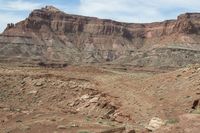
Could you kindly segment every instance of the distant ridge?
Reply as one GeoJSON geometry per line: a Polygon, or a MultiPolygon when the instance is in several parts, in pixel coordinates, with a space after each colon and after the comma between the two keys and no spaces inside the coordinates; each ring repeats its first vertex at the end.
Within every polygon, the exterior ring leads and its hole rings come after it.
{"type": "Polygon", "coordinates": [[[67,14],[52,6],[46,6],[46,7],[32,11],[28,18],[16,24],[9,24],[0,37],[0,56],[2,61],[13,62],[11,61],[28,63],[49,62],[55,62],[59,63],[61,62],[69,64],[102,63],[103,63],[138,66],[141,67],[180,67],[200,62],[200,17],[200,13],[188,13],[182,14],[175,20],[169,20],[161,22],[143,24],[125,23],[121,23],[116,21],[104,19],[100,19],[93,17],[87,17],[67,14]],[[190,50],[195,48],[195,52],[190,50]],[[179,49],[180,46],[183,49],[179,49]]]}

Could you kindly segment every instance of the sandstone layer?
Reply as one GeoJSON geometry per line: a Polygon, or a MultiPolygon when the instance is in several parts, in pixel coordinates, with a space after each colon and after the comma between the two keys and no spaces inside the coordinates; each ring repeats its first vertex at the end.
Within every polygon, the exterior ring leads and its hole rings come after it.
{"type": "Polygon", "coordinates": [[[138,66],[143,67],[143,66],[162,67],[180,67],[200,62],[200,47],[199,43],[200,41],[199,37],[200,33],[200,13],[188,13],[180,15],[176,20],[169,20],[161,22],[142,24],[117,22],[112,20],[100,19],[93,17],[89,17],[67,14],[52,6],[47,6],[44,8],[35,10],[24,20],[16,24],[9,24],[2,34],[0,36],[0,58],[1,62],[9,62],[13,61],[17,62],[36,63],[40,62],[51,63],[84,64],[82,63],[101,63],[118,64],[138,66]]]}

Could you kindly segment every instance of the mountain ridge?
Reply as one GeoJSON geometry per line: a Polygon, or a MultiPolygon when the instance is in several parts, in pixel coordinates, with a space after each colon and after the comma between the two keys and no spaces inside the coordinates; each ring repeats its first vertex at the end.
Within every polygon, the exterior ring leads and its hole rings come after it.
{"type": "Polygon", "coordinates": [[[19,23],[13,24],[9,24],[0,37],[0,51],[1,61],[6,61],[29,62],[33,63],[42,62],[59,62],[71,64],[98,63],[120,64],[137,66],[170,67],[181,67],[190,64],[198,63],[200,55],[199,34],[200,36],[200,13],[187,13],[179,15],[176,20],[167,20],[162,22],[146,23],[127,23],[106,19],[101,19],[94,17],[86,17],[84,16],[67,14],[52,6],[46,6],[45,8],[37,9],[30,13],[29,17],[19,23]],[[191,52],[191,50],[196,50],[196,52],[191,52]]]}

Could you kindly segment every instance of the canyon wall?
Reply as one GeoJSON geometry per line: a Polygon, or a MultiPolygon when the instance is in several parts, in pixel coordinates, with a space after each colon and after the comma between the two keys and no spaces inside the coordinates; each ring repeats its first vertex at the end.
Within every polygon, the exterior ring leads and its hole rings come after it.
{"type": "Polygon", "coordinates": [[[137,66],[170,67],[181,67],[189,64],[200,63],[200,44],[199,46],[200,38],[200,13],[188,13],[178,16],[177,20],[169,20],[162,22],[144,24],[126,23],[117,22],[112,20],[100,19],[93,17],[87,17],[67,14],[51,6],[48,6],[44,8],[35,10],[24,20],[16,24],[8,24],[8,26],[0,36],[0,62],[9,62],[11,61],[32,63],[43,62],[54,62],[72,64],[97,63],[103,63],[129,65],[137,66]]]}

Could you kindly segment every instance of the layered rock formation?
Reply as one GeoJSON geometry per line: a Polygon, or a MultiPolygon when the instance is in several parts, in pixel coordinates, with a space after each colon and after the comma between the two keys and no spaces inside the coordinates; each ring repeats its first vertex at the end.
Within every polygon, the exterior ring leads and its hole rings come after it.
{"type": "Polygon", "coordinates": [[[100,19],[92,17],[87,17],[67,14],[51,6],[47,6],[47,7],[33,11],[27,19],[16,24],[9,24],[5,30],[0,36],[0,61],[15,61],[20,62],[20,61],[32,63],[41,62],[55,62],[72,64],[93,63],[103,63],[124,64],[138,66],[169,67],[178,67],[200,62],[200,44],[199,46],[200,38],[200,13],[188,13],[181,15],[175,20],[170,20],[162,22],[144,24],[122,23],[110,20],[100,19]]]}

